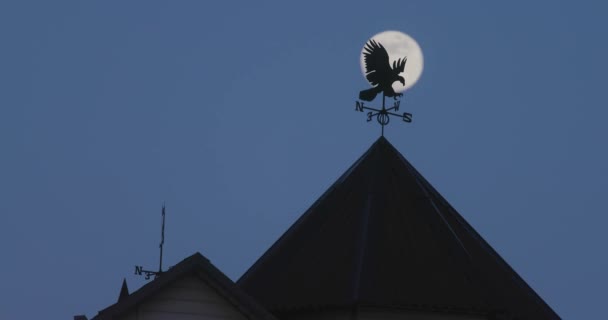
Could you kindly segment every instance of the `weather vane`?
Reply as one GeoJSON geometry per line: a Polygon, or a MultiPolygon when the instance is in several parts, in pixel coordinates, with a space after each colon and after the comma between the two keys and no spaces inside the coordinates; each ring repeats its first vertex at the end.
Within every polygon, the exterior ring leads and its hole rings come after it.
{"type": "Polygon", "coordinates": [[[163,203],[161,216],[162,215],[161,239],[159,247],[160,249],[160,258],[158,271],[144,270],[142,266],[135,266],[135,275],[145,275],[145,280],[149,280],[152,275],[155,278],[159,277],[163,272],[162,268],[163,250],[164,241],[165,219],[165,204],[163,203]]]}
{"type": "Polygon", "coordinates": [[[360,91],[359,97],[360,101],[356,101],[356,111],[363,112],[368,109],[366,121],[370,122],[375,117],[382,128],[382,137],[384,134],[384,128],[390,121],[391,116],[400,117],[405,123],[411,123],[413,114],[406,112],[398,114],[403,92],[414,84],[420,76],[423,64],[421,49],[414,39],[403,33],[396,31],[386,31],[376,35],[369,40],[364,47],[361,54],[361,65],[364,76],[373,87],[365,90],[360,91]],[[370,102],[374,100],[379,93],[382,93],[382,108],[375,108],[365,105],[365,101],[370,102]],[[386,97],[393,98],[393,105],[386,108],[386,97]],[[391,56],[398,56],[398,59],[393,59],[391,64],[391,56]],[[406,61],[409,63],[406,68],[406,61]]]}

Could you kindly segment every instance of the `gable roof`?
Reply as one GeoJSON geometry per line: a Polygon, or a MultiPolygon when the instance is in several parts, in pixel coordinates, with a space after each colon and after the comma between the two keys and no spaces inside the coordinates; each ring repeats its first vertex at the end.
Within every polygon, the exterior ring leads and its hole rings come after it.
{"type": "Polygon", "coordinates": [[[274,317],[239,288],[225,275],[221,271],[211,264],[212,263],[198,252],[183,260],[157,278],[153,280],[127,296],[122,295],[118,302],[100,311],[92,320],[114,319],[124,315],[132,310],[138,305],[150,298],[179,279],[187,275],[194,275],[214,289],[231,303],[249,319],[254,320],[277,320],[274,317]]]}
{"type": "Polygon", "coordinates": [[[307,210],[236,283],[270,311],[279,314],[296,310],[327,308],[385,307],[486,314],[506,314],[523,319],[560,319],[557,315],[430,184],[385,138],[381,137],[307,210]]]}

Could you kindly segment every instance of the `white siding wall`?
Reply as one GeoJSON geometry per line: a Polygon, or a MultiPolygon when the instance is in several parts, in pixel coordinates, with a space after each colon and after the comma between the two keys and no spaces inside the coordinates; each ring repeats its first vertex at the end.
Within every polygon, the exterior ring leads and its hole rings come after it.
{"type": "Polygon", "coordinates": [[[475,316],[451,315],[442,313],[425,313],[409,311],[368,311],[362,310],[357,313],[356,318],[353,318],[351,313],[343,312],[324,312],[306,316],[300,316],[290,317],[290,320],[481,320],[486,319],[485,317],[475,316]]]}
{"type": "Polygon", "coordinates": [[[166,319],[183,320],[192,320],[196,319],[211,320],[247,320],[245,316],[233,305],[213,289],[196,277],[192,276],[177,281],[140,305],[123,319],[128,320],[162,320],[166,319]]]}
{"type": "Polygon", "coordinates": [[[358,319],[359,320],[449,320],[478,320],[487,319],[484,317],[479,316],[461,315],[451,315],[443,313],[432,313],[410,312],[394,312],[387,311],[383,312],[375,311],[371,311],[367,312],[362,312],[358,319]]]}

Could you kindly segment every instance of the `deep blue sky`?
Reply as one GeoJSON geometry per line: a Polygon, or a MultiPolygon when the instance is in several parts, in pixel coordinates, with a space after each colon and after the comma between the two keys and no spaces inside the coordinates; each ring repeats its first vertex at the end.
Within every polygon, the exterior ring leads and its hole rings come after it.
{"type": "Polygon", "coordinates": [[[334,180],[376,140],[380,129],[353,110],[358,91],[367,87],[358,65],[360,49],[369,37],[388,28],[403,31],[416,38],[425,53],[425,68],[421,80],[405,97],[401,108],[414,114],[414,123],[392,122],[385,135],[519,273],[564,319],[597,319],[605,317],[608,258],[606,247],[608,176],[606,82],[608,52],[606,6],[602,1],[433,1],[301,2],[113,1],[0,1],[0,206],[2,214],[0,229],[0,319],[69,319],[76,314],[93,315],[116,300],[123,276],[134,290],[145,282],[133,274],[133,265],[157,266],[161,203],[167,201],[166,265],[172,265],[198,250],[234,280],[238,278],[334,180]]]}

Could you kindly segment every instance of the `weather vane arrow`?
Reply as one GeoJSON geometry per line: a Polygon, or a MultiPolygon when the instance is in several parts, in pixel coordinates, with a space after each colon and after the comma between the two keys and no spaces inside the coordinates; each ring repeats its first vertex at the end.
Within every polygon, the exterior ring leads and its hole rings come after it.
{"type": "Polygon", "coordinates": [[[356,111],[361,112],[367,111],[367,121],[370,122],[375,117],[377,121],[382,127],[382,137],[384,134],[384,126],[388,125],[391,116],[400,117],[404,122],[411,123],[413,114],[406,112],[402,113],[398,113],[403,93],[395,91],[393,85],[400,83],[402,91],[412,86],[419,76],[422,69],[422,57],[420,49],[416,42],[410,37],[400,32],[394,31],[386,31],[375,36],[367,42],[362,51],[362,67],[366,78],[373,87],[365,90],[360,91],[359,98],[362,101],[356,101],[356,111]],[[413,80],[406,84],[406,79],[401,74],[405,72],[408,57],[400,54],[404,54],[403,50],[395,50],[400,56],[397,60],[393,60],[391,66],[391,61],[389,53],[381,41],[389,44],[388,48],[410,48],[417,49],[416,63],[419,65],[414,69],[419,72],[415,75],[413,80]],[[370,102],[374,100],[379,93],[382,93],[382,108],[376,108],[365,105],[365,101],[370,102]],[[393,105],[387,109],[386,104],[386,97],[392,97],[394,101],[393,105]]]}

